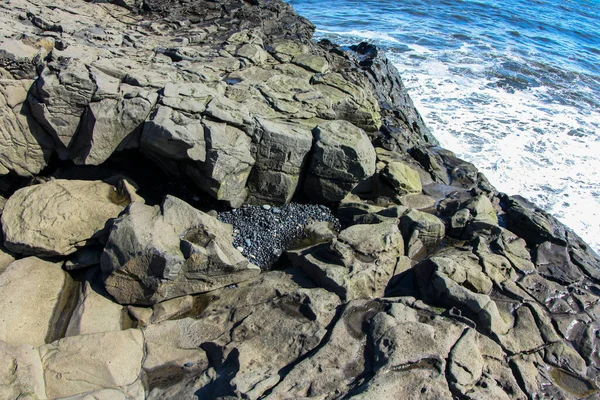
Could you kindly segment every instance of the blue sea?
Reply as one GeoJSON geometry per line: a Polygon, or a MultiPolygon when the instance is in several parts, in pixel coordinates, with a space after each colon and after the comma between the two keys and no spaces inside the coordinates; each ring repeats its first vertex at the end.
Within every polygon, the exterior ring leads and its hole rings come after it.
{"type": "Polygon", "coordinates": [[[600,0],[502,0],[410,0],[396,1],[290,0],[290,4],[317,26],[316,39],[326,38],[341,45],[355,44],[362,41],[373,43],[383,48],[399,70],[412,98],[426,123],[443,146],[476,165],[500,191],[510,194],[521,194],[556,216],[586,240],[596,251],[600,251],[600,0]]]}

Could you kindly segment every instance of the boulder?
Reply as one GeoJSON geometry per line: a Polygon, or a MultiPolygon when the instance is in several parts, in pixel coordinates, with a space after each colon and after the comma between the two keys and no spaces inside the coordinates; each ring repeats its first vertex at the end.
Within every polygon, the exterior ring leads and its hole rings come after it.
{"type": "Polygon", "coordinates": [[[565,227],[552,217],[541,209],[537,208],[534,204],[519,196],[514,196],[510,197],[506,196],[504,200],[507,209],[505,214],[506,224],[508,229],[532,245],[539,244],[549,241],[562,245],[566,245],[565,238],[565,227]]]}
{"type": "Polygon", "coordinates": [[[341,200],[361,181],[373,175],[375,171],[376,155],[375,151],[365,132],[346,121],[330,121],[321,124],[315,128],[315,142],[312,156],[308,169],[308,174],[304,188],[304,192],[308,197],[320,202],[331,202],[341,200]]]}
{"type": "Polygon", "coordinates": [[[101,259],[101,265],[107,290],[119,304],[150,305],[169,299],[190,294],[205,292],[246,280],[260,273],[260,269],[248,261],[232,244],[232,227],[192,207],[183,201],[168,195],[161,205],[152,207],[137,203],[131,204],[127,212],[115,221],[101,259]]]}
{"type": "Polygon", "coordinates": [[[141,138],[141,150],[152,158],[163,157],[174,160],[187,160],[203,162],[206,160],[206,147],[204,135],[204,129],[200,120],[189,117],[177,110],[167,106],[159,105],[152,114],[149,119],[144,125],[143,132],[141,138]]]}
{"type": "Polygon", "coordinates": [[[419,231],[419,238],[427,248],[435,248],[445,236],[445,225],[439,218],[432,214],[414,209],[410,209],[405,213],[401,215],[400,224],[403,236],[409,238],[415,231],[419,231]]]}
{"type": "Polygon", "coordinates": [[[183,168],[184,172],[200,187],[217,199],[225,201],[235,208],[243,204],[247,196],[246,184],[255,161],[250,150],[251,139],[242,131],[232,126],[207,120],[202,121],[205,131],[206,155],[206,161],[202,163],[186,164],[183,168]]]}
{"type": "Polygon", "coordinates": [[[263,119],[258,119],[259,133],[260,137],[256,153],[256,164],[248,182],[251,198],[255,202],[288,203],[296,192],[301,173],[307,163],[308,155],[312,147],[313,137],[311,131],[302,125],[263,119]]]}
{"type": "Polygon", "coordinates": [[[495,302],[490,298],[489,293],[492,287],[492,282],[483,272],[477,262],[473,261],[468,262],[468,257],[461,257],[455,253],[450,255],[433,256],[421,262],[414,267],[417,283],[421,295],[425,301],[440,305],[457,307],[461,312],[477,321],[485,331],[500,335],[506,334],[510,328],[510,324],[503,319],[495,302]]]}
{"type": "Polygon", "coordinates": [[[402,195],[413,193],[420,193],[422,190],[421,180],[418,172],[402,162],[395,161],[388,164],[382,172],[383,178],[391,184],[397,194],[402,195]]]}
{"type": "Polygon", "coordinates": [[[130,399],[145,399],[145,391],[143,381],[142,363],[144,358],[144,337],[140,330],[130,329],[125,331],[115,332],[108,332],[68,337],[40,347],[39,351],[43,365],[46,388],[47,398],[62,398],[107,389],[116,390],[122,392],[130,399]]]}
{"type": "Polygon", "coordinates": [[[544,242],[538,246],[536,253],[536,265],[538,272],[542,275],[566,285],[568,285],[582,280],[584,276],[578,267],[571,260],[567,247],[558,245],[550,242],[544,242]]]}
{"type": "Polygon", "coordinates": [[[29,344],[34,346],[38,346],[58,338],[64,333],[76,297],[75,292],[75,284],[70,277],[61,268],[61,263],[51,263],[35,257],[29,257],[12,262],[0,275],[0,305],[2,312],[0,319],[0,339],[11,345],[29,344]]]}
{"type": "Polygon", "coordinates": [[[76,163],[87,165],[99,165],[105,161],[117,150],[121,150],[127,147],[139,147],[139,139],[132,140],[132,136],[140,134],[144,122],[150,113],[157,100],[157,93],[145,90],[129,90],[124,86],[118,98],[107,98],[90,103],[82,118],[80,130],[72,146],[71,157],[76,163]],[[133,145],[128,141],[134,141],[133,145]]]}
{"type": "Polygon", "coordinates": [[[319,286],[332,291],[345,300],[373,298],[383,296],[387,285],[394,273],[398,257],[404,254],[404,242],[396,223],[392,220],[371,225],[354,225],[341,232],[336,240],[330,243],[324,243],[297,250],[288,251],[288,256],[293,264],[301,269],[319,286]]]}
{"type": "Polygon", "coordinates": [[[132,199],[126,188],[114,186],[100,181],[52,180],[45,183],[19,189],[8,200],[2,214],[2,223],[6,248],[17,253],[40,255],[59,256],[74,253],[77,249],[97,240],[106,233],[107,225],[120,214],[132,199]]]}
{"type": "Polygon", "coordinates": [[[325,96],[331,102],[335,117],[334,118],[338,120],[345,120],[362,129],[369,132],[377,131],[381,125],[381,117],[379,104],[373,94],[372,86],[364,74],[360,73],[347,73],[329,72],[331,73],[319,74],[314,75],[311,80],[311,85],[325,96]]]}

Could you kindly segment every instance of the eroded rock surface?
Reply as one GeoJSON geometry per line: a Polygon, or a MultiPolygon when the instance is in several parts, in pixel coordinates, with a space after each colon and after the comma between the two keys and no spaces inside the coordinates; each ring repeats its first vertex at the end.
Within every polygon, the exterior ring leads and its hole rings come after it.
{"type": "Polygon", "coordinates": [[[232,245],[232,227],[192,207],[183,201],[174,197],[167,196],[161,205],[152,207],[137,202],[130,205],[126,213],[115,221],[102,256],[101,263],[105,284],[109,293],[121,304],[151,305],[160,301],[184,295],[205,292],[244,281],[260,273],[260,268],[252,264],[232,245]]]}
{"type": "Polygon", "coordinates": [[[0,398],[135,399],[298,399],[463,398],[467,399],[590,398],[599,397],[600,258],[574,233],[526,199],[499,194],[478,169],[439,146],[414,106],[396,70],[379,49],[365,43],[346,49],[326,41],[312,42],[313,25],[280,0],[91,1],[13,0],[0,4],[0,208],[2,228],[0,254],[0,398]],[[270,216],[267,221],[254,214],[238,233],[215,217],[246,214],[246,204],[254,204],[270,216]],[[309,214],[294,215],[292,202],[315,202],[309,214]],[[168,182],[160,182],[145,169],[151,163],[169,175],[168,182]],[[252,263],[254,252],[266,255],[261,266],[275,266],[278,271],[262,271],[252,263]],[[141,176],[140,186],[109,176],[141,176]],[[268,222],[284,222],[285,230],[273,228],[268,222]]]}
{"type": "Polygon", "coordinates": [[[2,225],[4,233],[4,244],[8,249],[17,253],[58,256],[70,254],[105,235],[109,223],[120,214],[131,200],[130,195],[124,190],[100,181],[52,180],[43,184],[26,187],[13,194],[7,202],[2,213],[2,225]]]}

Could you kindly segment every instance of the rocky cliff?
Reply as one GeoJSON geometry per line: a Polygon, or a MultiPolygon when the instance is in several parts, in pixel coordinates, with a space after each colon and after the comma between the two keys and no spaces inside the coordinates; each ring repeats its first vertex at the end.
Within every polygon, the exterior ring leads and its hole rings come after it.
{"type": "Polygon", "coordinates": [[[2,230],[0,253],[0,397],[8,399],[321,399],[456,398],[479,399],[594,398],[599,397],[600,258],[573,232],[523,198],[498,193],[475,167],[440,147],[415,108],[396,70],[376,47],[363,43],[349,48],[312,40],[313,25],[280,0],[136,0],[90,1],[9,0],[0,5],[0,207],[2,230]]]}

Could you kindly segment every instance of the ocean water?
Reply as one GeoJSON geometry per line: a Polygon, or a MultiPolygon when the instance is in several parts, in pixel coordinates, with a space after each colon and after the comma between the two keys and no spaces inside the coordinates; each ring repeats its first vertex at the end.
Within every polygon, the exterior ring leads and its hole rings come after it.
{"type": "Polygon", "coordinates": [[[475,164],[499,190],[509,194],[520,194],[556,216],[588,242],[596,251],[600,251],[600,0],[402,0],[374,0],[362,1],[340,0],[290,0],[290,4],[317,26],[316,39],[326,38],[343,46],[366,41],[382,47],[399,70],[412,98],[427,124],[443,146],[455,152],[458,156],[475,164]]]}

